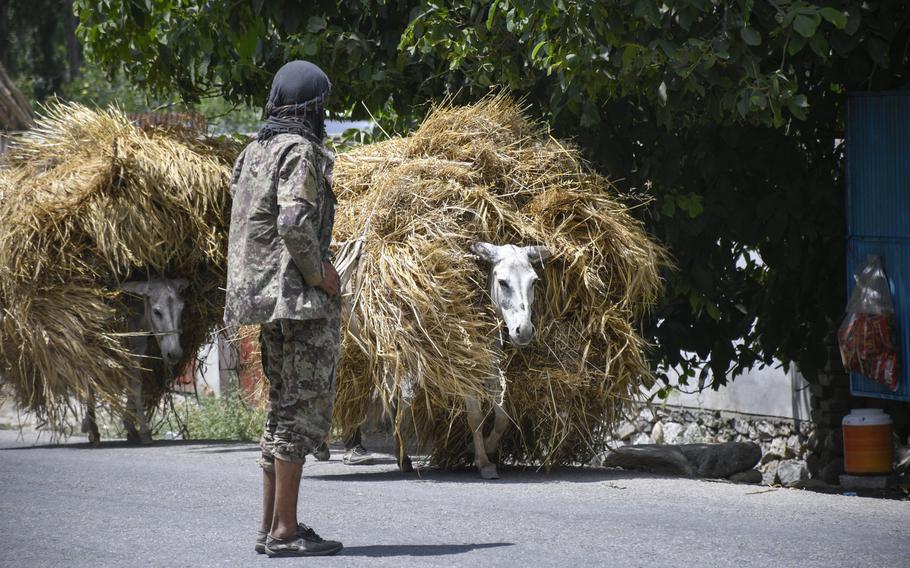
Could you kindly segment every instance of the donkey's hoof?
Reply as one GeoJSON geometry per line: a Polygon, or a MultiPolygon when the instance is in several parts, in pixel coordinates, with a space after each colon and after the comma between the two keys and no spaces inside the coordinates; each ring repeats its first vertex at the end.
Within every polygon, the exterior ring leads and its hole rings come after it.
{"type": "Polygon", "coordinates": [[[414,471],[411,459],[410,458],[406,458],[398,462],[399,470],[403,473],[410,473],[414,471]]]}
{"type": "Polygon", "coordinates": [[[479,469],[482,479],[489,480],[499,479],[499,475],[496,466],[493,464],[489,464],[484,466],[480,466],[479,469]]]}

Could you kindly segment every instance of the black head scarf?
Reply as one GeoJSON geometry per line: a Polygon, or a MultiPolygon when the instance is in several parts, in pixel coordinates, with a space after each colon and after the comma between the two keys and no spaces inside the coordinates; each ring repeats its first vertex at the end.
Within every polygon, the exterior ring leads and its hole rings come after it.
{"type": "Polygon", "coordinates": [[[324,102],[331,91],[331,83],[323,71],[312,63],[298,59],[282,66],[274,77],[265,110],[267,120],[260,130],[258,136],[259,140],[266,140],[279,133],[292,133],[307,137],[321,144],[325,137],[324,119],[325,115],[324,102]]]}

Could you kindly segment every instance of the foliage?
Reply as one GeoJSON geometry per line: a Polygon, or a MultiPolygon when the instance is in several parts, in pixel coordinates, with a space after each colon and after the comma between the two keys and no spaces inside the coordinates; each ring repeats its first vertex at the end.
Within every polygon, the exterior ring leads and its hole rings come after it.
{"type": "Polygon", "coordinates": [[[141,112],[151,110],[189,112],[197,112],[203,115],[211,131],[219,134],[224,133],[249,132],[257,129],[260,119],[260,112],[238,104],[233,104],[218,96],[211,96],[201,99],[195,104],[187,104],[176,97],[154,97],[145,92],[134,89],[120,72],[108,76],[96,65],[90,63],[80,67],[80,74],[73,80],[63,85],[55,95],[61,101],[76,102],[93,107],[104,108],[115,106],[126,112],[141,112]]]}
{"type": "Polygon", "coordinates": [[[0,5],[0,62],[28,99],[42,101],[62,88],[63,84],[74,78],[82,61],[81,50],[74,33],[76,22],[73,12],[72,0],[4,0],[0,5]]]}
{"type": "Polygon", "coordinates": [[[647,326],[663,367],[681,365],[691,375],[704,361],[702,380],[710,373],[717,384],[758,362],[795,361],[810,378],[825,360],[824,339],[841,315],[844,295],[843,145],[844,94],[848,91],[894,88],[908,82],[908,14],[901,0],[682,0],[672,3],[643,0],[570,1],[504,0],[446,3],[426,0],[210,1],[203,6],[188,0],[108,0],[100,4],[76,0],[86,52],[112,72],[121,68],[134,84],[158,94],[177,93],[190,102],[212,92],[249,104],[262,104],[272,73],[286,60],[302,56],[321,65],[335,81],[334,106],[361,118],[365,107],[395,111],[401,129],[429,98],[473,99],[501,85],[526,98],[533,112],[551,123],[557,135],[573,137],[596,166],[652,200],[642,211],[655,233],[675,254],[679,270],[667,275],[666,299],[647,326]]]}
{"type": "MultiPolygon", "coordinates": [[[[185,428],[185,438],[195,440],[229,440],[252,441],[258,440],[261,435],[266,415],[266,409],[246,403],[237,392],[231,392],[219,397],[200,397],[197,404],[191,400],[185,401],[182,409],[177,411],[185,428]]],[[[174,416],[169,416],[163,429],[181,431],[180,425],[174,416]]]]}
{"type": "Polygon", "coordinates": [[[84,105],[105,108],[115,105],[127,112],[134,112],[148,109],[150,103],[156,106],[162,104],[157,101],[150,101],[144,93],[133,88],[125,79],[122,74],[117,74],[111,77],[106,76],[97,66],[89,64],[80,68],[80,74],[70,81],[62,85],[59,90],[54,93],[59,99],[69,102],[76,102],[84,105]]]}
{"type": "Polygon", "coordinates": [[[188,105],[172,93],[152,94],[129,83],[122,72],[108,73],[98,65],[83,62],[82,48],[75,34],[77,21],[73,11],[73,0],[40,0],[34,1],[10,0],[0,4],[0,61],[34,108],[51,98],[103,108],[114,105],[127,112],[138,112],[153,109],[201,112],[216,132],[251,131],[259,124],[259,113],[244,106],[228,102],[219,96],[204,97],[196,104],[188,105]]]}

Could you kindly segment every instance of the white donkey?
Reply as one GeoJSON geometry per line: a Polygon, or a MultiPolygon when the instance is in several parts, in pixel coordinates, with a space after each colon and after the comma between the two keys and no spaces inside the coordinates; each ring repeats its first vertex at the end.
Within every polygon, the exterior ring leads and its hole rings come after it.
{"type": "MultiPolygon", "coordinates": [[[[534,284],[539,279],[532,264],[541,264],[552,255],[546,247],[538,246],[519,247],[514,245],[499,246],[482,242],[471,244],[471,250],[483,261],[490,265],[488,284],[489,295],[497,314],[507,329],[507,335],[500,334],[497,348],[501,349],[506,340],[519,347],[528,345],[533,338],[536,330],[532,322],[532,310],[534,298],[534,284]]],[[[500,405],[494,404],[494,424],[490,435],[485,438],[483,434],[484,417],[479,400],[472,397],[465,397],[465,406],[469,425],[472,430],[475,462],[483,479],[498,479],[496,465],[488,457],[496,452],[500,441],[509,423],[509,417],[500,405]]],[[[344,309],[350,315],[352,310],[350,303],[356,262],[362,246],[362,241],[348,241],[336,256],[337,268],[342,277],[344,309]]],[[[405,450],[405,445],[396,433],[396,458],[401,472],[412,471],[412,463],[405,450]]],[[[357,335],[360,326],[355,316],[349,319],[349,332],[357,335]]],[[[359,444],[360,434],[358,430],[354,435],[352,446],[345,449],[351,450],[354,444],[359,444]]],[[[394,419],[400,409],[393,404],[390,413],[394,419]]]]}
{"type": "MultiPolygon", "coordinates": [[[[471,246],[471,250],[482,260],[489,264],[488,291],[496,312],[506,328],[508,341],[518,347],[527,346],[533,338],[536,330],[532,320],[532,310],[534,299],[534,285],[538,278],[532,263],[541,264],[552,255],[546,247],[538,246],[519,247],[514,245],[499,246],[478,241],[471,246]]],[[[509,417],[500,404],[494,404],[494,427],[486,438],[483,433],[483,416],[479,400],[472,397],[464,397],[468,423],[472,431],[475,463],[483,479],[498,479],[497,467],[489,458],[496,453],[500,441],[509,423],[509,417]]],[[[498,346],[501,350],[505,341],[501,333],[498,346]]]]}
{"type": "MultiPolygon", "coordinates": [[[[131,281],[121,284],[120,289],[127,293],[141,298],[142,302],[127,318],[127,344],[134,357],[147,357],[151,346],[151,337],[155,339],[166,367],[170,372],[183,356],[180,338],[182,313],[184,304],[181,294],[188,284],[185,279],[172,279],[153,277],[146,281],[131,281]]],[[[141,371],[135,369],[131,378],[126,401],[132,409],[138,422],[138,433],[133,420],[124,419],[128,441],[146,443],[151,443],[151,432],[144,409],[141,371]]],[[[97,445],[100,439],[94,413],[95,401],[91,396],[83,429],[88,432],[90,441],[97,445]]]]}

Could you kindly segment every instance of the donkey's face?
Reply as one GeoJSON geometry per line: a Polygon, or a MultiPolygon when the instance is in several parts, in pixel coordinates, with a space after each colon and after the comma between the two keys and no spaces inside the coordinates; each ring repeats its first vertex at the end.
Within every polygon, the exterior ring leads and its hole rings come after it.
{"type": "Polygon", "coordinates": [[[142,320],[143,331],[148,331],[154,334],[157,341],[165,364],[169,367],[173,367],[182,357],[183,353],[180,341],[181,320],[184,303],[181,294],[188,282],[184,279],[153,278],[148,281],[134,281],[125,283],[120,287],[125,291],[145,297],[145,308],[142,320]]]}
{"type": "Polygon", "coordinates": [[[538,246],[519,247],[512,245],[499,246],[481,242],[471,245],[471,250],[491,266],[489,281],[489,293],[497,313],[506,325],[511,343],[518,346],[526,346],[534,336],[535,328],[532,322],[532,309],[534,298],[534,284],[538,277],[531,263],[541,263],[551,256],[546,247],[538,246]]]}

